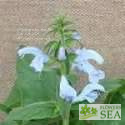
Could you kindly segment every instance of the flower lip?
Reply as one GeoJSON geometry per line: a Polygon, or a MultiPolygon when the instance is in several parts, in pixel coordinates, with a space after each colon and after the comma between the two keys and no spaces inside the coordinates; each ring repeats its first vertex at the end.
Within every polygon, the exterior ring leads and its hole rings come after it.
{"type": "Polygon", "coordinates": [[[35,56],[43,54],[41,50],[39,48],[35,47],[27,46],[28,47],[24,47],[20,49],[19,49],[17,53],[19,54],[17,55],[24,57],[24,55],[29,54],[31,54],[35,56]]]}
{"type": "Polygon", "coordinates": [[[78,57],[79,57],[83,60],[87,60],[87,61],[91,59],[91,60],[95,60],[98,64],[103,64],[104,60],[102,56],[94,50],[93,49],[89,49],[83,48],[81,49],[76,49],[75,52],[77,56],[78,57]]]}
{"type": "Polygon", "coordinates": [[[90,83],[86,85],[84,89],[83,87],[83,89],[79,95],[73,100],[73,104],[74,103],[81,101],[86,100],[91,103],[92,103],[98,98],[99,94],[98,92],[101,91],[101,92],[105,92],[105,90],[103,86],[99,84],[92,84],[90,83]]]}

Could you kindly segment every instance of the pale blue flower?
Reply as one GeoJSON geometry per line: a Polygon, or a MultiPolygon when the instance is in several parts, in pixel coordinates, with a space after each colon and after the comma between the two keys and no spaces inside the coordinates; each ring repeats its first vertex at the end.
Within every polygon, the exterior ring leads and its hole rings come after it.
{"type": "Polygon", "coordinates": [[[41,50],[35,47],[28,46],[23,48],[22,48],[17,51],[19,52],[17,52],[20,57],[22,58],[27,54],[31,54],[35,56],[43,54],[41,50]]]}
{"type": "Polygon", "coordinates": [[[81,61],[88,60],[86,61],[90,60],[90,59],[95,61],[99,64],[103,64],[104,60],[102,56],[94,50],[90,49],[83,48],[81,49],[76,49],[75,52],[77,56],[76,61],[81,61]]]}
{"type": "Polygon", "coordinates": [[[86,85],[78,96],[77,97],[77,93],[76,91],[69,83],[67,79],[64,75],[61,76],[60,89],[60,97],[63,99],[72,103],[75,103],[86,100],[91,103],[92,103],[98,98],[100,90],[102,92],[104,92],[105,91],[104,87],[102,85],[98,84],[90,84],[86,85]]]}
{"type": "Polygon", "coordinates": [[[89,79],[90,83],[99,83],[99,80],[101,80],[105,78],[105,72],[101,70],[96,70],[94,71],[89,74],[89,79]]]}
{"type": "Polygon", "coordinates": [[[92,84],[90,83],[86,85],[81,92],[73,101],[73,103],[81,101],[86,100],[90,103],[96,102],[95,101],[98,97],[99,96],[99,92],[105,92],[105,90],[103,86],[99,84],[92,84]]]}
{"type": "Polygon", "coordinates": [[[60,89],[60,97],[66,100],[67,101],[71,101],[75,98],[77,94],[74,88],[71,87],[68,81],[64,75],[61,76],[60,89]]]}
{"type": "Polygon", "coordinates": [[[87,73],[88,74],[89,82],[94,83],[98,83],[99,81],[100,80],[105,78],[105,72],[100,70],[97,70],[89,61],[89,60],[93,60],[97,62],[98,64],[102,64],[104,61],[103,57],[98,53],[95,51],[91,49],[90,49],[82,48],[84,49],[79,49],[75,50],[76,57],[72,65],[73,70],[74,69],[78,69],[76,70],[80,71],[84,73],[87,73]]]}
{"type": "Polygon", "coordinates": [[[72,34],[72,38],[75,40],[80,40],[81,38],[81,37],[79,32],[75,32],[72,34]]]}
{"type": "Polygon", "coordinates": [[[41,72],[43,70],[44,64],[45,63],[47,63],[49,58],[48,57],[47,55],[42,52],[39,48],[27,46],[27,47],[22,48],[17,51],[19,52],[17,52],[20,57],[23,58],[25,55],[30,54],[34,56],[34,58],[31,63],[30,66],[30,67],[34,68],[36,72],[41,72]]]}
{"type": "Polygon", "coordinates": [[[66,60],[66,55],[65,48],[64,47],[60,47],[59,50],[58,54],[58,58],[60,61],[65,60],[66,60]]]}

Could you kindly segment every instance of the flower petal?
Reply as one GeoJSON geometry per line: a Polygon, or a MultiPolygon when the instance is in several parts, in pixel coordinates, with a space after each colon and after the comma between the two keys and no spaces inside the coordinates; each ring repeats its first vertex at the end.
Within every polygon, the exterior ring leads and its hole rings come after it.
{"type": "Polygon", "coordinates": [[[94,91],[90,93],[86,96],[85,95],[85,100],[88,100],[89,104],[90,103],[96,102],[95,101],[98,97],[98,93],[95,91],[94,91]]]}
{"type": "Polygon", "coordinates": [[[34,68],[36,72],[41,72],[44,66],[44,61],[42,57],[40,56],[36,56],[32,61],[30,65],[30,67],[34,68]]]}
{"type": "Polygon", "coordinates": [[[94,71],[95,71],[95,70],[94,66],[87,61],[83,60],[85,61],[79,62],[81,61],[76,62],[72,65],[73,69],[77,69],[82,72],[88,73],[89,74],[94,71]]]}
{"type": "Polygon", "coordinates": [[[98,64],[102,64],[104,61],[103,57],[98,53],[94,50],[90,49],[82,48],[84,49],[77,49],[75,53],[83,60],[90,60],[88,59],[95,60],[98,64]]]}
{"type": "Polygon", "coordinates": [[[58,59],[61,60],[65,60],[66,58],[65,48],[64,47],[60,47],[59,50],[58,55],[58,59]]]}
{"type": "Polygon", "coordinates": [[[66,100],[67,101],[73,102],[71,101],[76,97],[77,93],[76,93],[75,89],[70,86],[68,81],[64,75],[61,76],[60,89],[60,96],[61,98],[66,100]]]}
{"type": "Polygon", "coordinates": [[[96,70],[92,72],[91,72],[89,76],[89,81],[92,83],[98,83],[99,81],[100,80],[105,78],[105,72],[101,70],[96,70]]]}
{"type": "Polygon", "coordinates": [[[39,49],[35,47],[32,47],[29,46],[22,48],[17,51],[19,52],[17,52],[19,56],[24,57],[24,55],[29,54],[31,54],[35,56],[43,54],[43,52],[39,49]]]}
{"type": "Polygon", "coordinates": [[[90,49],[86,49],[84,48],[82,49],[78,49],[74,50],[77,56],[75,59],[74,63],[72,64],[72,68],[77,70],[83,72],[87,73],[89,76],[89,81],[92,83],[98,83],[99,81],[100,80],[105,78],[105,74],[104,72],[100,70],[96,70],[96,69],[90,62],[89,64],[89,59],[92,59],[96,61],[97,63],[102,64],[104,60],[103,59],[96,51],[90,49]]]}
{"type": "Polygon", "coordinates": [[[75,40],[80,40],[81,38],[81,37],[79,32],[75,32],[72,34],[72,38],[75,40]]]}
{"type": "Polygon", "coordinates": [[[85,100],[87,100],[91,103],[95,101],[95,100],[98,96],[98,93],[95,92],[100,91],[104,92],[105,90],[103,86],[99,84],[89,84],[85,86],[85,87],[81,92],[73,101],[73,103],[85,100]]]}
{"type": "MultiPolygon", "coordinates": [[[[86,85],[82,92],[86,95],[91,92],[96,90],[99,91],[100,91],[104,92],[105,90],[103,86],[99,84],[90,84],[86,85]]],[[[82,94],[82,93],[81,92],[81,94],[82,94]]]]}
{"type": "Polygon", "coordinates": [[[26,54],[31,54],[35,56],[30,65],[30,67],[34,68],[36,72],[41,72],[43,68],[45,62],[46,64],[48,61],[48,56],[45,54],[39,49],[35,47],[25,47],[23,48],[18,51],[18,55],[21,56],[22,59],[26,54]]]}

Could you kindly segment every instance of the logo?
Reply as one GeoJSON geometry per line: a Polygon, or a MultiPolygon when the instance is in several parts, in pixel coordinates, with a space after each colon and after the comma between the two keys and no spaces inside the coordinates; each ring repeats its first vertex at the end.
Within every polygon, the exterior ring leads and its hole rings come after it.
{"type": "Polygon", "coordinates": [[[121,120],[121,104],[79,104],[79,120],[121,120]]]}

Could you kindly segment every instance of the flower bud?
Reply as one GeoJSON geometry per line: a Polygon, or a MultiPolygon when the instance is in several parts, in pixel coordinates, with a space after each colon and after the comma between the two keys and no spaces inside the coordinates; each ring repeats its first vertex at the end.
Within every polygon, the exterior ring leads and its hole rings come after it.
{"type": "Polygon", "coordinates": [[[75,40],[80,40],[81,38],[81,37],[79,32],[75,32],[72,34],[72,38],[75,40]]]}
{"type": "Polygon", "coordinates": [[[66,48],[63,47],[59,48],[58,57],[58,58],[61,62],[61,60],[66,60],[66,54],[65,49],[66,48]]]}

